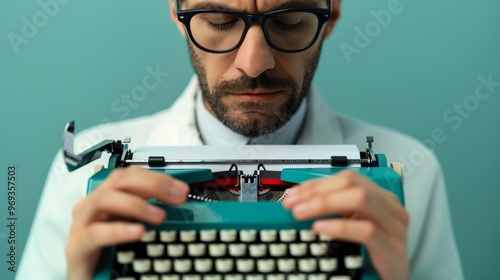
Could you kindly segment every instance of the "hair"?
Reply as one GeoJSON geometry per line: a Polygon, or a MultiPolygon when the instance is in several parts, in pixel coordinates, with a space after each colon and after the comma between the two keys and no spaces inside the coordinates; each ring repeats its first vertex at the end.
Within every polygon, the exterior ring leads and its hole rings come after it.
{"type": "Polygon", "coordinates": [[[179,8],[180,9],[183,5],[184,4],[186,3],[186,0],[174,0],[176,1],[179,8]]]}

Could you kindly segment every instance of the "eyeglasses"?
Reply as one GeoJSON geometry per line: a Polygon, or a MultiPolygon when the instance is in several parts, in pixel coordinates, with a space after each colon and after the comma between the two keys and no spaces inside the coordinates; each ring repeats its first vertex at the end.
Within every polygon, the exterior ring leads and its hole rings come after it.
{"type": "Polygon", "coordinates": [[[330,20],[332,12],[330,1],[330,8],[287,8],[256,15],[223,10],[213,9],[177,10],[179,21],[183,23],[191,40],[195,46],[204,51],[212,53],[225,53],[230,52],[240,47],[251,25],[255,23],[259,23],[267,42],[273,49],[287,53],[295,53],[303,51],[311,47],[316,41],[324,24],[330,20]]]}

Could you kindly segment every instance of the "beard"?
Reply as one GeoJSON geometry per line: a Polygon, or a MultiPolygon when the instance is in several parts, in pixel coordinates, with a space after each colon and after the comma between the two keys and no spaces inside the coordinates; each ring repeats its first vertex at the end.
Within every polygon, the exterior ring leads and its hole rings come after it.
{"type": "Polygon", "coordinates": [[[245,75],[237,79],[218,82],[211,91],[208,85],[206,70],[200,58],[195,52],[192,43],[188,42],[190,57],[194,70],[198,77],[203,100],[205,105],[226,127],[239,134],[249,137],[256,137],[272,133],[278,130],[286,124],[296,112],[304,98],[308,95],[315,72],[317,68],[320,56],[322,45],[308,58],[304,70],[303,81],[300,86],[289,76],[276,78],[267,76],[266,71],[256,78],[252,78],[245,75]],[[223,99],[233,92],[245,92],[255,89],[263,89],[267,91],[284,91],[286,94],[283,101],[278,104],[275,102],[256,102],[248,101],[232,102],[229,104],[224,104],[223,99]],[[243,114],[234,113],[236,109],[243,114]]]}

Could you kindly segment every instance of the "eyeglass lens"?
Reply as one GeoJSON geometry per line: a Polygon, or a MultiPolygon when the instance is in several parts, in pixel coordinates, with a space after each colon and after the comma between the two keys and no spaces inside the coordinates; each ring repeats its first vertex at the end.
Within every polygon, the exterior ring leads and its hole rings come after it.
{"type": "MultiPolygon", "coordinates": [[[[191,30],[193,38],[198,44],[210,50],[221,51],[233,48],[239,43],[245,30],[245,23],[243,19],[237,15],[225,13],[199,13],[192,17],[191,22],[191,30]]],[[[267,19],[265,26],[270,42],[276,47],[286,50],[292,50],[301,49],[309,45],[314,38],[316,34],[319,22],[315,14],[307,12],[285,12],[275,14],[267,19]]]]}

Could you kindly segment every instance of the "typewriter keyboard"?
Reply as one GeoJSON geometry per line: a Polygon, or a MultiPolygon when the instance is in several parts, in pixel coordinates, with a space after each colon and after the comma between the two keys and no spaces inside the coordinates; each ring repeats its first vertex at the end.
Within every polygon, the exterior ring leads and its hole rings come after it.
{"type": "Polygon", "coordinates": [[[139,242],[117,246],[112,268],[112,279],[120,280],[281,280],[361,280],[363,261],[360,245],[337,241],[321,236],[316,236],[311,230],[281,229],[258,230],[252,229],[219,229],[204,229],[200,230],[148,230],[139,242]]]}

